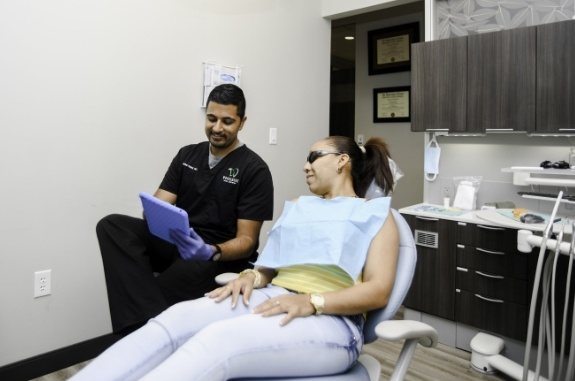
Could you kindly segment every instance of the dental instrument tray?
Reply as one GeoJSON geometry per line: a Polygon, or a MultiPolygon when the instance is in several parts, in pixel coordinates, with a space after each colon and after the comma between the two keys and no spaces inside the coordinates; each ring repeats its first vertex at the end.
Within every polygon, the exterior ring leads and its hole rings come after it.
{"type": "MultiPolygon", "coordinates": [[[[525,224],[544,225],[548,222],[550,217],[549,215],[536,212],[521,208],[515,208],[511,209],[496,209],[496,212],[502,216],[508,218],[517,222],[520,222],[525,224]]],[[[558,222],[561,218],[555,218],[554,222],[558,222]]]]}
{"type": "Polygon", "coordinates": [[[501,172],[509,172],[513,173],[513,184],[522,186],[531,185],[553,186],[566,187],[575,187],[575,169],[560,169],[536,167],[527,167],[515,166],[508,168],[502,168],[501,172]]]}
{"type": "Polygon", "coordinates": [[[189,224],[188,215],[186,211],[169,203],[144,192],[138,193],[144,209],[144,215],[149,229],[152,234],[169,242],[174,243],[173,239],[169,236],[172,229],[178,229],[188,233],[190,229],[189,224]]]}
{"type": "MultiPolygon", "coordinates": [[[[558,196],[557,194],[538,192],[520,191],[516,193],[525,198],[535,199],[539,200],[548,201],[555,201],[558,196]]],[[[569,204],[575,204],[575,195],[563,195],[561,202],[569,204]]]]}

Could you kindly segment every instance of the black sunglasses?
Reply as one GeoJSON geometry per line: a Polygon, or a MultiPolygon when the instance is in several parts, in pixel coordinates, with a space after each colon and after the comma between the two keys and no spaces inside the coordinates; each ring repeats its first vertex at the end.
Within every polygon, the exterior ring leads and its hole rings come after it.
{"type": "Polygon", "coordinates": [[[339,155],[343,154],[342,152],[338,152],[326,151],[318,150],[320,151],[312,151],[308,154],[307,158],[307,162],[311,164],[316,160],[321,157],[325,156],[329,154],[334,154],[339,155]]]}

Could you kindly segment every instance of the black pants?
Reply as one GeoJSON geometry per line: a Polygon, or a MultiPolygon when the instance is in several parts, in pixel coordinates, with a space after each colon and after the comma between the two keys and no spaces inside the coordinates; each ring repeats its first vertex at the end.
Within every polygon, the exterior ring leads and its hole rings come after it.
{"type": "Polygon", "coordinates": [[[128,216],[114,214],[103,218],[97,225],[96,230],[103,262],[113,329],[115,333],[121,332],[144,323],[168,307],[178,302],[197,298],[217,287],[213,277],[224,272],[237,272],[249,267],[248,260],[224,262],[198,261],[185,261],[181,259],[175,246],[150,234],[145,220],[128,216]]]}

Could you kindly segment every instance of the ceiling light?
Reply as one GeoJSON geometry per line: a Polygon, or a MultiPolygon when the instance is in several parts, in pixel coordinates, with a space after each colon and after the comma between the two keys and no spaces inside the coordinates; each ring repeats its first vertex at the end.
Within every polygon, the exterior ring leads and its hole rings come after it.
{"type": "Polygon", "coordinates": [[[354,40],[354,36],[345,36],[344,39],[347,40],[354,40]]]}

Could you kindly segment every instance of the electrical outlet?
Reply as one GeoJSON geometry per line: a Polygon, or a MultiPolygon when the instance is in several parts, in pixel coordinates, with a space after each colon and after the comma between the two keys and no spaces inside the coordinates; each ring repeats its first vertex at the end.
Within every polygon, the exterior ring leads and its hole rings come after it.
{"type": "Polygon", "coordinates": [[[51,270],[44,270],[42,271],[36,271],[34,274],[34,298],[50,295],[51,293],[51,270]]]}
{"type": "Polygon", "coordinates": [[[452,188],[448,185],[444,184],[443,186],[442,184],[442,196],[445,197],[450,197],[451,189],[452,188]]]}

